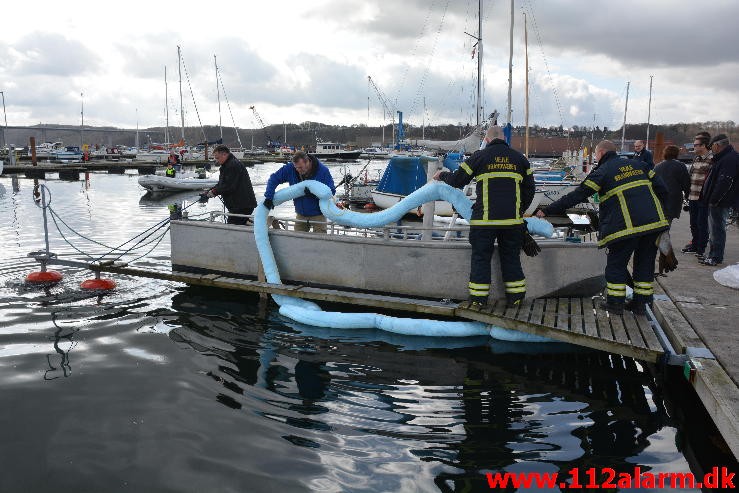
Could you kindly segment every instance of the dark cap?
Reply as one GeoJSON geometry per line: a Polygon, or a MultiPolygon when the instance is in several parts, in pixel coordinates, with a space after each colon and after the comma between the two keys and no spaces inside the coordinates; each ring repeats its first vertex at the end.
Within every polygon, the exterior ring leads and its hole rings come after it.
{"type": "Polygon", "coordinates": [[[213,152],[217,152],[230,153],[230,150],[226,145],[220,144],[214,148],[213,152]]]}
{"type": "Polygon", "coordinates": [[[724,146],[729,144],[729,140],[726,134],[718,134],[711,139],[710,145],[717,144],[724,146]]]}

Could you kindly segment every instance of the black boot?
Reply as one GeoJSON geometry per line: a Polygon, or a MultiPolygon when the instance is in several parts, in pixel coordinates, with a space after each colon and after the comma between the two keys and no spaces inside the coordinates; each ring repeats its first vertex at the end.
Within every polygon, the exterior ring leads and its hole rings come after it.
{"type": "Polygon", "coordinates": [[[506,298],[506,308],[517,308],[522,302],[525,296],[525,293],[519,293],[521,294],[507,295],[506,298]]]}
{"type": "Polygon", "coordinates": [[[474,296],[470,296],[469,299],[470,304],[470,308],[473,309],[479,310],[486,307],[487,305],[487,297],[474,296]]]}
{"type": "Polygon", "coordinates": [[[612,314],[617,315],[622,315],[623,313],[624,303],[615,303],[604,301],[600,303],[599,307],[604,310],[612,314]]]}
{"type": "Polygon", "coordinates": [[[631,300],[626,303],[624,307],[627,310],[631,311],[635,315],[647,315],[646,307],[646,303],[631,300]]]}

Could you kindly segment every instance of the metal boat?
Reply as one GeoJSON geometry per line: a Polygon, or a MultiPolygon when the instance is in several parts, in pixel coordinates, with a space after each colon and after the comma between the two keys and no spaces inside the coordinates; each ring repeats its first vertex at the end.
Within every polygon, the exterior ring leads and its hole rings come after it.
{"type": "MultiPolygon", "coordinates": [[[[285,229],[270,230],[272,248],[284,282],[431,299],[466,300],[471,248],[466,238],[467,227],[444,226],[424,231],[417,223],[405,226],[391,225],[375,229],[355,229],[328,223],[328,234],[297,232],[293,230],[296,219],[279,219],[285,229]]],[[[176,220],[171,222],[171,257],[173,269],[253,279],[258,277],[260,263],[251,226],[227,225],[216,220],[222,213],[212,212],[208,220],[176,220]]],[[[521,256],[530,297],[563,296],[589,296],[598,293],[604,286],[605,254],[589,236],[585,242],[572,243],[561,238],[539,240],[542,251],[536,258],[521,256]]],[[[493,262],[492,298],[504,298],[503,282],[500,276],[499,258],[496,252],[493,262]]]]}

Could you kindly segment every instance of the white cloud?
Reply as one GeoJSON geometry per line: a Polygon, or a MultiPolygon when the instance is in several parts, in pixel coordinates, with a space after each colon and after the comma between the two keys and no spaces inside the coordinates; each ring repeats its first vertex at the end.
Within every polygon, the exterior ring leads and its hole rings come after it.
{"type": "MultiPolygon", "coordinates": [[[[218,122],[213,54],[217,54],[223,82],[238,126],[255,125],[249,106],[255,104],[268,122],[317,120],[329,123],[380,123],[383,117],[375,93],[368,88],[366,76],[371,75],[391,102],[405,112],[406,120],[420,125],[425,97],[428,122],[468,122],[474,119],[475,61],[470,58],[473,40],[463,32],[476,32],[476,2],[472,0],[328,0],[231,3],[216,12],[197,2],[178,2],[176,6],[136,0],[121,8],[103,3],[41,1],[33,7],[44,15],[34,17],[32,33],[24,22],[4,23],[0,54],[0,90],[5,91],[9,124],[78,123],[80,91],[85,93],[85,120],[91,123],[134,127],[137,113],[142,127],[164,123],[164,65],[168,67],[170,124],[179,118],[176,45],[181,45],[203,124],[218,122]]],[[[529,14],[531,81],[531,121],[543,125],[591,125],[594,117],[599,126],[619,127],[623,114],[625,82],[632,80],[628,122],[646,121],[649,75],[654,75],[652,122],[739,119],[737,31],[727,22],[714,20],[732,18],[735,3],[718,0],[711,5],[712,17],[702,18],[695,4],[686,0],[643,2],[628,0],[615,4],[600,0],[587,3],[565,0],[558,2],[518,0],[514,41],[513,122],[523,123],[523,34],[521,12],[525,9],[529,14]]],[[[484,1],[485,107],[505,113],[508,71],[507,2],[484,1]]],[[[186,78],[183,82],[186,124],[198,124],[186,78]]],[[[4,15],[18,20],[27,17],[26,5],[13,3],[4,6],[4,15]]],[[[223,100],[224,121],[231,120],[223,100]]]]}

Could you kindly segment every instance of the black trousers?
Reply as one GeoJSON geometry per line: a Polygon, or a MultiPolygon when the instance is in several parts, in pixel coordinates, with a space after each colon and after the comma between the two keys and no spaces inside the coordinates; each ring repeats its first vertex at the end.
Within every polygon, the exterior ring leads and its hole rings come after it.
{"type": "MultiPolygon", "coordinates": [[[[227,216],[227,224],[244,225],[248,224],[249,219],[245,217],[241,217],[227,216]]],[[[234,214],[252,215],[254,208],[249,208],[247,209],[243,209],[239,210],[229,211],[229,213],[234,214]]]]}
{"type": "Polygon", "coordinates": [[[625,303],[626,287],[629,276],[628,271],[628,263],[633,253],[633,279],[634,301],[640,303],[651,303],[653,298],[654,265],[657,252],[656,240],[660,233],[659,232],[636,237],[627,238],[609,244],[607,248],[607,263],[605,271],[605,276],[607,283],[607,299],[609,303],[625,303]]]}
{"type": "Polygon", "coordinates": [[[499,229],[480,227],[470,227],[469,240],[472,248],[469,290],[470,300],[480,302],[486,302],[490,291],[491,275],[491,262],[497,239],[503,281],[505,285],[506,298],[510,300],[524,299],[526,290],[526,281],[521,265],[520,256],[523,240],[523,226],[509,229],[499,229]]]}

